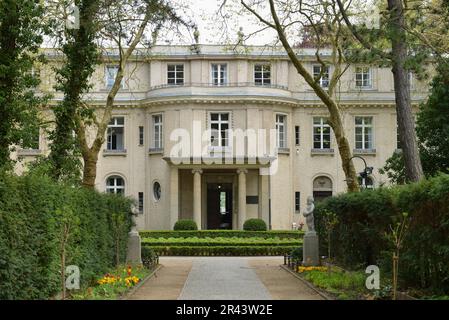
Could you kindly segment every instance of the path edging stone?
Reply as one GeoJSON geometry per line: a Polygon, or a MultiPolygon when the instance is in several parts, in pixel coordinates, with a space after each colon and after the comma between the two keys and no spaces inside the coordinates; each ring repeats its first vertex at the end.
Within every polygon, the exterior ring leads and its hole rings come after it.
{"type": "Polygon", "coordinates": [[[128,300],[129,296],[130,297],[139,289],[151,278],[155,275],[156,272],[160,270],[163,266],[162,264],[159,264],[154,270],[141,281],[128,292],[122,295],[118,300],[128,300]]]}

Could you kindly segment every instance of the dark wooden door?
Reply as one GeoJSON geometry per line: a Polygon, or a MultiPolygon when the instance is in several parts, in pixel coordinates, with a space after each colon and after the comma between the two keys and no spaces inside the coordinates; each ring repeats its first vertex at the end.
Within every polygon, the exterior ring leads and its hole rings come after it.
{"type": "Polygon", "coordinates": [[[207,229],[232,229],[232,184],[228,183],[216,184],[218,183],[209,183],[207,186],[207,229]]]}

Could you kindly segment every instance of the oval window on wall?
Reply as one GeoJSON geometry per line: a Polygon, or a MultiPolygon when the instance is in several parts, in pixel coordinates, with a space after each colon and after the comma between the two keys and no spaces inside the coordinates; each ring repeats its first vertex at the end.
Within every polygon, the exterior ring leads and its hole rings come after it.
{"type": "Polygon", "coordinates": [[[154,181],[153,188],[153,194],[154,198],[156,201],[160,200],[161,196],[161,187],[160,183],[156,181],[155,183],[154,181]]]}

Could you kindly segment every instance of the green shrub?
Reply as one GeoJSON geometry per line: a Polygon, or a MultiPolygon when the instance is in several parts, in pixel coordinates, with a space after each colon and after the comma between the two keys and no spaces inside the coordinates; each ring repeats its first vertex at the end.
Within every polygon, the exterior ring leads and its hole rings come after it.
{"type": "Polygon", "coordinates": [[[269,238],[277,238],[281,239],[290,238],[303,239],[304,231],[286,230],[253,231],[233,230],[203,230],[187,231],[157,230],[147,230],[145,231],[140,231],[139,233],[142,238],[189,238],[193,237],[202,238],[214,238],[218,237],[231,238],[235,237],[242,238],[246,238],[255,237],[268,239],[269,238]]]}
{"type": "MultiPolygon", "coordinates": [[[[449,188],[449,175],[441,175],[434,178],[417,183],[401,186],[345,194],[330,198],[317,205],[315,212],[316,226],[319,233],[324,235],[324,228],[320,213],[326,210],[334,212],[339,216],[339,221],[332,234],[332,246],[333,256],[339,263],[348,268],[355,268],[372,264],[380,265],[383,272],[389,273],[391,269],[391,245],[384,235],[390,232],[390,226],[395,224],[402,212],[408,212],[411,220],[401,251],[399,266],[399,279],[402,288],[411,287],[438,292],[449,292],[449,188]]],[[[327,246],[325,237],[320,237],[320,244],[327,246]]]]}
{"type": "Polygon", "coordinates": [[[81,285],[86,285],[115,265],[115,241],[112,229],[111,212],[124,214],[128,227],[122,231],[120,247],[121,261],[125,258],[126,252],[127,234],[130,224],[129,213],[131,201],[123,197],[105,194],[83,188],[76,188],[59,183],[52,182],[49,178],[33,174],[28,174],[20,177],[2,172],[0,176],[0,299],[47,299],[60,290],[60,252],[58,240],[61,224],[59,213],[74,215],[78,222],[72,231],[73,239],[67,247],[67,265],[72,264],[80,267],[81,285]]]}
{"type": "Polygon", "coordinates": [[[296,247],[296,248],[292,250],[290,254],[293,259],[294,260],[299,261],[303,261],[303,248],[301,247],[296,247]]]}
{"type": "Polygon", "coordinates": [[[197,230],[198,228],[195,221],[188,219],[183,219],[179,220],[175,223],[174,228],[175,231],[184,230],[197,230]]]}
{"type": "Polygon", "coordinates": [[[146,246],[142,246],[141,251],[142,264],[147,268],[151,268],[153,267],[159,263],[159,257],[155,250],[150,247],[146,246]]]}
{"type": "MultiPolygon", "coordinates": [[[[177,256],[275,256],[287,254],[295,248],[294,246],[152,246],[150,247],[160,255],[177,256]]],[[[147,246],[144,244],[143,248],[147,246]]]]}
{"type": "Polygon", "coordinates": [[[244,222],[243,229],[246,231],[265,231],[267,230],[267,226],[264,220],[260,219],[249,219],[244,222]]]}
{"type": "Polygon", "coordinates": [[[143,238],[142,243],[147,246],[225,246],[292,246],[301,244],[303,240],[297,239],[288,239],[270,238],[266,239],[257,237],[247,238],[235,238],[237,237],[229,238],[220,237],[208,238],[200,238],[193,237],[189,238],[143,238]]]}

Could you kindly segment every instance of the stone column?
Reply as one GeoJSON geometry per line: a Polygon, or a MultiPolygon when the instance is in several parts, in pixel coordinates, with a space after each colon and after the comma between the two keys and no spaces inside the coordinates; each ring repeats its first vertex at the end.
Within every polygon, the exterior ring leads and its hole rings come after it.
{"type": "Polygon", "coordinates": [[[238,228],[243,231],[243,225],[246,220],[246,179],[247,169],[239,169],[237,170],[238,178],[238,228]]]}
{"type": "Polygon", "coordinates": [[[175,223],[178,221],[179,215],[179,171],[177,167],[171,167],[170,170],[170,227],[173,228],[175,223]]]}
{"type": "Polygon", "coordinates": [[[194,176],[193,177],[193,219],[196,223],[198,227],[200,231],[202,226],[201,223],[201,178],[202,170],[200,169],[193,169],[192,172],[194,176]]]}

